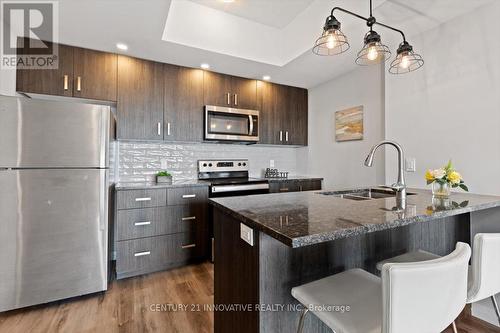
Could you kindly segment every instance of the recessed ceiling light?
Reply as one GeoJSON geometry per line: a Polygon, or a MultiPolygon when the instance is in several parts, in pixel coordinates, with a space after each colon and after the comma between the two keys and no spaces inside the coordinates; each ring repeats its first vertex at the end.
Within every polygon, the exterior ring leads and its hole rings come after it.
{"type": "Polygon", "coordinates": [[[234,0],[219,0],[220,2],[227,3],[232,3],[236,1],[234,0]]]}
{"type": "Polygon", "coordinates": [[[122,43],[117,43],[116,46],[118,49],[126,51],[124,50],[128,50],[128,46],[126,44],[122,43]]]}
{"type": "Polygon", "coordinates": [[[204,63],[199,66],[203,69],[209,69],[210,67],[210,65],[205,63],[204,63]]]}
{"type": "Polygon", "coordinates": [[[264,75],[263,78],[263,80],[268,81],[272,78],[268,75],[264,75]]]}

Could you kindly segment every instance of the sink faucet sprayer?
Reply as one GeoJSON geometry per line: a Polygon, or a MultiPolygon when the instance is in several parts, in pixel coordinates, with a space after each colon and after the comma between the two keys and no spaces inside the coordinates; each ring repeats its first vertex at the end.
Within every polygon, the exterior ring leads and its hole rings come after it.
{"type": "Polygon", "coordinates": [[[389,145],[395,147],[398,153],[398,175],[397,182],[391,185],[392,190],[396,192],[396,199],[398,206],[404,208],[406,203],[406,185],[404,177],[403,160],[404,162],[404,153],[402,147],[397,143],[393,141],[382,141],[372,147],[364,163],[368,167],[372,167],[373,163],[374,154],[379,147],[383,145],[389,145]]]}

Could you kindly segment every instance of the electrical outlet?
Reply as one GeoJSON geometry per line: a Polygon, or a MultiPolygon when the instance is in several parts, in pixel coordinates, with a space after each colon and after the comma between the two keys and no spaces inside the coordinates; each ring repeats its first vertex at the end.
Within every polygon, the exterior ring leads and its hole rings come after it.
{"type": "Polygon", "coordinates": [[[242,223],[240,223],[240,235],[241,239],[242,239],[250,245],[252,246],[254,245],[253,230],[244,224],[242,223]]]}
{"type": "Polygon", "coordinates": [[[168,161],[165,159],[161,159],[160,162],[162,171],[163,170],[167,170],[168,168],[168,161]]]}
{"type": "Polygon", "coordinates": [[[274,168],[275,166],[275,161],[274,160],[270,160],[270,168],[274,168]]]}
{"type": "Polygon", "coordinates": [[[408,158],[405,158],[405,171],[410,172],[416,172],[416,159],[412,157],[408,158]]]}

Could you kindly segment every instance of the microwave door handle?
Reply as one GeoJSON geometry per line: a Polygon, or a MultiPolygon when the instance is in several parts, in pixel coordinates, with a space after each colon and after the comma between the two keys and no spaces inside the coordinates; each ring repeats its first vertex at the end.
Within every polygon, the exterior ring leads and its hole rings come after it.
{"type": "Polygon", "coordinates": [[[252,136],[253,134],[254,125],[253,124],[253,119],[252,115],[248,115],[249,119],[249,136],[252,136]]]}

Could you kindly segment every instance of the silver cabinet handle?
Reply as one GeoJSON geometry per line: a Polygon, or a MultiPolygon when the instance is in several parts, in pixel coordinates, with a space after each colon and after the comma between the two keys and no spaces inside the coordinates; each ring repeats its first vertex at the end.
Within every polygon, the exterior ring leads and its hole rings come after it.
{"type": "Polygon", "coordinates": [[[284,192],[289,191],[289,188],[280,188],[280,191],[284,192]]]}
{"type": "Polygon", "coordinates": [[[289,140],[288,130],[287,132],[286,130],[285,134],[286,132],[285,137],[286,142],[290,141],[289,140]]]}
{"type": "Polygon", "coordinates": [[[167,124],[167,135],[170,136],[171,132],[171,124],[169,121],[167,124]]]}
{"type": "Polygon", "coordinates": [[[236,107],[238,104],[238,94],[234,94],[234,103],[236,107]]]}
{"type": "Polygon", "coordinates": [[[251,136],[253,133],[254,126],[253,122],[253,118],[252,115],[247,116],[249,117],[249,133],[247,133],[251,136]]]}
{"type": "Polygon", "coordinates": [[[280,131],[279,134],[280,141],[283,141],[283,131],[280,131]]]}
{"type": "Polygon", "coordinates": [[[137,257],[150,255],[152,253],[149,251],[143,251],[145,252],[140,252],[134,253],[134,256],[137,257]]]}
{"type": "Polygon", "coordinates": [[[196,247],[196,244],[194,243],[192,244],[190,244],[181,246],[182,250],[183,249],[193,248],[196,247]]]}
{"type": "Polygon", "coordinates": [[[134,226],[141,226],[150,225],[151,223],[151,221],[146,221],[142,222],[136,222],[135,221],[134,226]]]}
{"type": "Polygon", "coordinates": [[[182,198],[195,198],[196,196],[196,194],[185,194],[187,195],[182,195],[182,198]]]}
{"type": "Polygon", "coordinates": [[[69,89],[69,85],[68,80],[69,79],[68,75],[64,75],[64,80],[63,87],[64,85],[64,90],[68,90],[69,89]]]}
{"type": "Polygon", "coordinates": [[[195,220],[196,220],[196,216],[190,216],[188,217],[184,217],[183,216],[182,221],[195,220]]]}
{"type": "Polygon", "coordinates": [[[77,91],[80,92],[81,90],[81,80],[82,82],[81,76],[78,76],[77,79],[77,91]]]}
{"type": "Polygon", "coordinates": [[[227,93],[227,104],[230,105],[231,104],[230,101],[230,93],[227,93]]]}
{"type": "Polygon", "coordinates": [[[135,198],[136,203],[137,202],[150,201],[151,201],[151,197],[145,197],[141,198],[135,198]]]}

